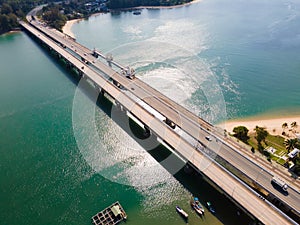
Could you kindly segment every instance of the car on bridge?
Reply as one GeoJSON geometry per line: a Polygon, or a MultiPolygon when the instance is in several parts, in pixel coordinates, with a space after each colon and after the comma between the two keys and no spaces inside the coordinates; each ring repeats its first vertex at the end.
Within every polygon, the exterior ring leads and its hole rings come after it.
{"type": "Polygon", "coordinates": [[[209,141],[212,141],[212,138],[210,136],[206,136],[205,139],[209,141]]]}

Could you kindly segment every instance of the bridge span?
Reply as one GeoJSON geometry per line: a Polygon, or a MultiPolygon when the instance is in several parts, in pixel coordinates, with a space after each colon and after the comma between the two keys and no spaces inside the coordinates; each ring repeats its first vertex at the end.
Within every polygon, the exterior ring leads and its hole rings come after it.
{"type": "MultiPolygon", "coordinates": [[[[114,100],[120,104],[134,116],[139,120],[156,135],[174,148],[176,152],[209,178],[237,202],[263,223],[268,224],[292,224],[293,222],[283,215],[270,204],[258,197],[258,195],[210,159],[193,144],[184,139],[171,128],[172,124],[178,126],[193,137],[197,143],[202,143],[210,149],[222,149],[217,153],[221,154],[237,168],[242,161],[246,166],[240,170],[253,177],[257,177],[258,174],[269,182],[272,176],[266,170],[265,174],[260,170],[252,170],[252,162],[240,155],[233,152],[230,145],[224,145],[224,140],[220,138],[220,135],[215,135],[213,126],[203,120],[144,83],[138,79],[131,80],[125,77],[100,61],[95,59],[96,55],[101,57],[101,53],[89,49],[79,44],[65,35],[55,30],[46,27],[32,21],[32,26],[24,22],[19,22],[24,28],[44,43],[61,57],[70,65],[76,68],[79,74],[93,82],[94,86],[108,93],[114,100]],[[120,86],[124,89],[128,90],[131,94],[145,102],[159,112],[169,120],[168,125],[161,121],[148,111],[137,103],[135,98],[132,98],[119,88],[120,86]],[[215,141],[209,142],[204,137],[208,134],[213,135],[215,141]],[[107,76],[113,79],[113,83],[102,76],[107,76]],[[211,166],[203,168],[203,165],[209,165],[211,166]]],[[[295,203],[295,209],[299,210],[299,201],[295,203]]],[[[299,194],[296,192],[296,199],[299,199],[299,194]]]]}
{"type": "Polygon", "coordinates": [[[294,188],[290,188],[289,195],[286,196],[274,190],[270,182],[274,175],[281,176],[274,168],[256,161],[254,157],[247,152],[240,152],[241,148],[234,143],[227,139],[215,127],[159,92],[136,77],[133,81],[125,77],[123,72],[128,68],[108,58],[100,52],[95,50],[91,50],[78,43],[73,39],[58,31],[44,26],[35,20],[30,22],[40,31],[60,45],[74,52],[83,60],[101,73],[112,79],[117,86],[121,87],[129,92],[139,99],[146,103],[165,117],[169,125],[175,125],[179,127],[193,138],[195,147],[201,143],[205,146],[215,151],[216,154],[224,159],[248,177],[258,185],[262,187],[270,193],[273,193],[275,197],[290,207],[299,215],[300,213],[299,182],[293,178],[285,177],[294,188]],[[118,72],[102,62],[95,59],[99,56],[110,64],[115,65],[122,72],[118,72]],[[207,135],[214,137],[212,142],[205,139],[207,135]]]}

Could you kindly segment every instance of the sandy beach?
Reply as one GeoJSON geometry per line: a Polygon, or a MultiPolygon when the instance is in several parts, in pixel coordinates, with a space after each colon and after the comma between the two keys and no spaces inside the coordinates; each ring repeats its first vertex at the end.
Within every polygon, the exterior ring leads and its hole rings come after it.
{"type": "Polygon", "coordinates": [[[270,134],[275,135],[282,135],[283,130],[287,133],[289,134],[290,138],[296,137],[292,131],[291,124],[291,123],[296,121],[298,127],[293,129],[298,133],[300,133],[300,115],[298,116],[286,116],[274,118],[273,117],[269,118],[266,118],[266,116],[260,116],[241,119],[231,120],[229,120],[223,123],[219,124],[219,126],[223,128],[224,127],[228,132],[232,133],[233,128],[237,126],[244,126],[248,128],[249,132],[253,132],[254,128],[257,126],[264,127],[270,134]],[[284,130],[282,127],[283,122],[288,124],[288,128],[284,130]]]}
{"type": "MultiPolygon", "coordinates": [[[[118,11],[134,10],[139,9],[170,9],[174,8],[183,7],[192,4],[197,3],[202,1],[204,0],[195,0],[181,5],[169,6],[142,6],[131,8],[118,9],[118,11]]],[[[74,19],[72,20],[68,20],[65,25],[64,25],[62,29],[63,33],[64,33],[74,38],[76,37],[72,31],[72,25],[78,22],[83,19],[74,19]]],[[[102,13],[96,13],[91,15],[92,16],[96,16],[102,13]]]]}
{"type": "MultiPolygon", "coordinates": [[[[282,132],[285,131],[285,133],[289,134],[290,138],[295,137],[294,131],[300,134],[300,114],[296,115],[288,115],[284,114],[283,116],[277,116],[271,115],[265,114],[267,115],[260,115],[241,119],[237,119],[229,120],[223,123],[216,125],[225,129],[229,132],[232,133],[233,128],[237,126],[244,126],[248,128],[249,132],[253,132],[254,128],[257,126],[264,127],[270,134],[275,135],[282,135],[282,132]],[[292,130],[291,125],[292,122],[296,122],[298,125],[298,127],[292,130]],[[283,122],[288,124],[288,128],[284,129],[282,127],[283,122]]],[[[170,6],[143,6],[127,9],[118,9],[121,10],[148,9],[155,9],[168,8],[170,9],[184,6],[196,3],[203,1],[204,0],[195,0],[193,1],[182,5],[170,6]]],[[[69,20],[62,29],[64,33],[74,38],[76,37],[72,31],[73,24],[77,23],[82,19],[75,19],[73,20],[69,20]]],[[[90,16],[96,16],[101,13],[97,13],[90,16]]]]}
{"type": "Polygon", "coordinates": [[[74,38],[75,38],[75,36],[73,32],[72,33],[72,28],[73,24],[77,23],[82,19],[75,19],[67,21],[65,25],[64,25],[62,29],[63,30],[63,34],[64,33],[74,38]]]}

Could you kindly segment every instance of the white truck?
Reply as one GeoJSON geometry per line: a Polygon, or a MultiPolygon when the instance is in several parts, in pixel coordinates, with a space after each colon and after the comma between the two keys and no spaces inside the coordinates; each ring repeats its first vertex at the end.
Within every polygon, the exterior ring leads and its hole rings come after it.
{"type": "Polygon", "coordinates": [[[286,192],[288,188],[288,186],[285,182],[284,180],[283,180],[279,177],[274,176],[271,181],[272,183],[277,185],[278,186],[282,188],[282,190],[286,192]]]}

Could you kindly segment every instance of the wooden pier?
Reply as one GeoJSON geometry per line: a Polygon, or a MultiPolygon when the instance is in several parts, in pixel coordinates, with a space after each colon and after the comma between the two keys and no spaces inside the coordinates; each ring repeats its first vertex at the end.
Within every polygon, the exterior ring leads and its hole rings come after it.
{"type": "Polygon", "coordinates": [[[99,212],[94,216],[92,218],[92,223],[95,225],[113,225],[117,224],[122,221],[127,219],[127,216],[124,210],[118,201],[106,208],[100,212],[99,212]]]}

